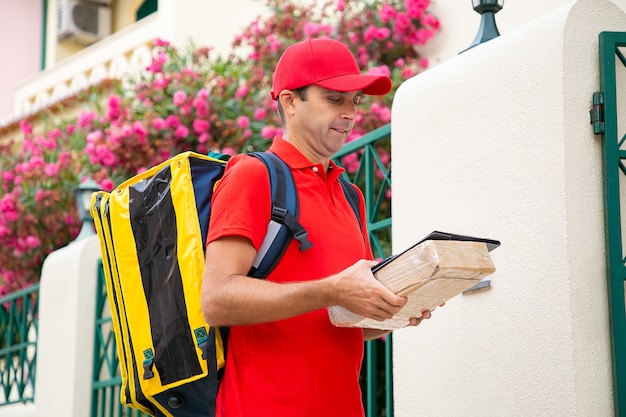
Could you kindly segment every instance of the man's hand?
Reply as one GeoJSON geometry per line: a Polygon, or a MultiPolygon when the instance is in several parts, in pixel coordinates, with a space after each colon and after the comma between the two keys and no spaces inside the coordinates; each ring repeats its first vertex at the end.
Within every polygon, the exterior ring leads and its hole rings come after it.
{"type": "MultiPolygon", "coordinates": [[[[428,310],[427,310],[423,312],[422,313],[421,317],[417,318],[411,318],[410,317],[408,326],[417,326],[425,319],[430,319],[432,315],[432,311],[428,310]]],[[[445,306],[445,302],[439,305],[441,307],[445,306]]]]}
{"type": "Polygon", "coordinates": [[[371,272],[371,268],[376,265],[376,261],[361,260],[341,272],[329,278],[332,282],[334,295],[334,304],[341,306],[359,315],[379,321],[383,321],[391,318],[400,311],[407,301],[406,297],[396,295],[376,279],[371,272]]]}
{"type": "Polygon", "coordinates": [[[418,318],[411,318],[410,317],[408,326],[418,326],[423,320],[431,318],[432,314],[430,310],[427,310],[421,313],[423,314],[418,318]]]}

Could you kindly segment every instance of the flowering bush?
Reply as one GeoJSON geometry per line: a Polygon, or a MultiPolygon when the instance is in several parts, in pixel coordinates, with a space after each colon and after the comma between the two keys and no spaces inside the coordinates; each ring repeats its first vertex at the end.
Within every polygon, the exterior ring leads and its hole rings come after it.
{"type": "Polygon", "coordinates": [[[77,185],[76,167],[78,162],[73,153],[67,150],[69,146],[67,132],[55,127],[41,135],[34,135],[30,123],[22,122],[20,126],[23,135],[19,152],[15,153],[13,143],[0,147],[0,247],[0,276],[3,284],[0,288],[0,295],[19,289],[26,284],[36,280],[44,259],[52,251],[66,244],[79,232],[80,224],[77,215],[76,201],[71,190],[77,185]]]}
{"type": "MultiPolygon", "coordinates": [[[[428,12],[429,0],[332,0],[312,8],[297,4],[290,0],[265,0],[270,13],[253,21],[234,41],[232,54],[227,57],[213,57],[211,48],[191,46],[181,51],[164,40],[155,39],[152,62],[138,79],[121,81],[105,92],[92,91],[91,108],[81,111],[75,120],[52,120],[42,133],[35,134],[30,122],[21,122],[21,137],[12,144],[0,148],[0,245],[0,295],[38,281],[43,261],[47,254],[71,241],[80,229],[72,189],[89,175],[105,190],[110,191],[123,180],[163,161],[180,151],[191,150],[203,153],[214,151],[230,154],[245,151],[266,149],[274,136],[282,132],[276,110],[276,104],[270,97],[271,75],[277,60],[287,46],[298,40],[317,37],[331,37],[342,41],[351,49],[364,72],[388,74],[393,80],[393,92],[385,97],[369,97],[360,108],[357,124],[348,141],[390,122],[390,107],[395,89],[405,80],[428,67],[428,61],[419,55],[418,48],[428,42],[439,28],[439,21],[428,12]]],[[[381,149],[381,160],[389,163],[389,149],[381,149]]],[[[345,160],[346,169],[351,169],[350,160],[345,160]]]]}

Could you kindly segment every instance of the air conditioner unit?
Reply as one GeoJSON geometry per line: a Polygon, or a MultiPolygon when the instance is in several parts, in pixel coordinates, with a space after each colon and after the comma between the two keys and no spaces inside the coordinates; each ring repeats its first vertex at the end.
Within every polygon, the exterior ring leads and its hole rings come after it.
{"type": "Polygon", "coordinates": [[[109,6],[96,2],[92,2],[84,0],[58,0],[58,16],[57,39],[60,40],[71,38],[80,43],[88,45],[95,42],[111,33],[111,10],[109,6]]]}

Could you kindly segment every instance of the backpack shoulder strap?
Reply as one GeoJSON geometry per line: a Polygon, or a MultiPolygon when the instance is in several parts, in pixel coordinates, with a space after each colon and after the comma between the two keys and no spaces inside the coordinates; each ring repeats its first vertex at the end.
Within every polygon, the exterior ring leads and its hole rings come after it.
{"type": "Polygon", "coordinates": [[[355,214],[358,221],[359,227],[361,227],[361,219],[359,207],[360,206],[359,199],[357,192],[349,181],[342,176],[340,176],[339,181],[341,185],[347,200],[355,214]]]}
{"type": "Polygon", "coordinates": [[[268,152],[255,152],[250,154],[263,162],[268,170],[270,183],[272,207],[271,219],[266,236],[254,261],[250,276],[255,277],[266,277],[276,265],[284,253],[292,237],[299,241],[301,252],[313,246],[308,239],[308,233],[298,222],[299,209],[298,196],[294,180],[289,167],[275,154],[268,152]]]}

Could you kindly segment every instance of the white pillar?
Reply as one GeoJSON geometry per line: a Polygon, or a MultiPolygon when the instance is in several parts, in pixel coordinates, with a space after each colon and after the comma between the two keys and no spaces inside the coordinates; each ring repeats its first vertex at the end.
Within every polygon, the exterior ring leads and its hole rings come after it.
{"type": "Polygon", "coordinates": [[[455,297],[418,327],[399,330],[394,336],[394,388],[396,417],[423,416],[613,416],[613,407],[604,243],[601,137],[595,136],[588,119],[592,95],[599,87],[598,36],[601,31],[625,31],[626,15],[614,4],[606,0],[580,0],[462,54],[405,82],[398,90],[392,107],[393,209],[393,251],[401,250],[433,230],[500,239],[503,244],[491,254],[497,271],[491,277],[492,288],[455,297]]]}
{"type": "Polygon", "coordinates": [[[35,417],[61,416],[66,417],[84,417],[90,415],[93,363],[96,285],[97,281],[97,264],[100,257],[100,248],[98,238],[94,235],[73,243],[50,254],[44,262],[40,286],[39,317],[35,395],[35,417]]]}

